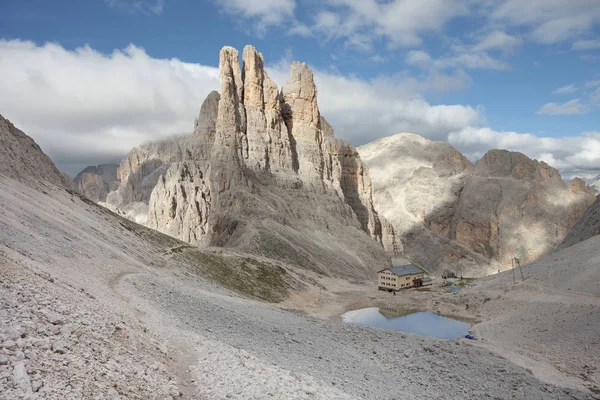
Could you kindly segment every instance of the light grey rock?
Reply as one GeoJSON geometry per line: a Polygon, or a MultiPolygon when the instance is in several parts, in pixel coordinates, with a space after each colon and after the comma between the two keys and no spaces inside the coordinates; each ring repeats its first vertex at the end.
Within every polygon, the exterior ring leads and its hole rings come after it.
{"type": "Polygon", "coordinates": [[[0,174],[15,179],[37,186],[37,182],[42,181],[46,181],[64,188],[70,188],[71,184],[57,168],[51,160],[41,149],[33,139],[14,126],[9,120],[0,115],[0,174]]]}
{"type": "Polygon", "coordinates": [[[212,91],[207,97],[201,106],[198,118],[195,120],[194,135],[201,137],[207,140],[206,146],[211,147],[211,142],[214,138],[216,131],[216,124],[218,113],[218,105],[220,98],[218,91],[212,91]]]}
{"type": "MultiPolygon", "coordinates": [[[[316,89],[312,73],[305,64],[293,63],[290,78],[280,93],[264,69],[263,56],[250,46],[245,46],[241,68],[238,51],[226,46],[220,53],[219,69],[221,86],[219,101],[206,99],[203,109],[207,103],[218,106],[213,138],[211,129],[194,133],[194,145],[186,147],[185,152],[190,158],[172,164],[153,190],[149,205],[148,226],[191,243],[210,246],[229,247],[252,253],[258,253],[327,273],[348,274],[358,277],[372,276],[373,272],[387,264],[387,255],[381,246],[383,226],[373,206],[369,170],[362,162],[354,147],[334,137],[333,129],[319,114],[316,89]],[[201,146],[213,146],[205,150],[201,146]]],[[[208,113],[211,127],[215,114],[208,113]]],[[[386,238],[393,243],[393,234],[386,238]]],[[[394,232],[387,224],[386,231],[394,232]]]]}
{"type": "Polygon", "coordinates": [[[2,345],[2,347],[6,349],[11,351],[15,351],[17,348],[16,342],[12,340],[6,340],[2,345]]]}
{"type": "Polygon", "coordinates": [[[56,312],[48,311],[43,314],[48,322],[53,325],[60,325],[64,324],[64,317],[56,312]]]}
{"type": "Polygon", "coordinates": [[[4,355],[1,355],[0,353],[0,365],[8,365],[9,360],[7,359],[9,358],[4,355]]]}
{"type": "Polygon", "coordinates": [[[31,387],[33,392],[37,392],[42,388],[43,384],[42,380],[38,380],[33,380],[31,384],[31,387]]]}
{"type": "Polygon", "coordinates": [[[117,391],[113,388],[109,388],[107,392],[105,398],[107,400],[120,400],[121,398],[121,397],[117,391]]]}
{"type": "Polygon", "coordinates": [[[204,177],[204,173],[192,161],[173,164],[165,176],[161,177],[151,196],[149,208],[151,211],[148,216],[147,226],[191,243],[200,243],[208,231],[208,219],[210,214],[211,198],[210,186],[204,177]]]}
{"type": "MultiPolygon", "coordinates": [[[[600,197],[597,197],[594,203],[588,207],[574,226],[569,231],[563,241],[558,247],[558,249],[563,249],[574,245],[578,243],[600,234],[600,197]]],[[[573,180],[569,185],[581,185],[581,183],[573,180]]]]}
{"type": "Polygon", "coordinates": [[[21,361],[16,363],[13,370],[13,382],[16,387],[24,391],[31,388],[31,383],[30,378],[27,372],[25,362],[21,361]]]}
{"type": "Polygon", "coordinates": [[[76,190],[86,197],[96,202],[102,202],[106,201],[108,193],[118,188],[119,184],[117,174],[118,164],[103,164],[96,166],[89,166],[77,174],[73,181],[76,190]]]}
{"type": "Polygon", "coordinates": [[[600,194],[600,175],[598,175],[594,177],[589,179],[586,179],[584,182],[592,188],[597,195],[600,194]]]}
{"type": "Polygon", "coordinates": [[[54,352],[57,353],[65,353],[71,349],[71,344],[66,340],[58,340],[53,343],[52,347],[54,352]]]}
{"type": "MultiPolygon", "coordinates": [[[[398,134],[360,147],[359,152],[370,168],[373,185],[375,209],[391,224],[397,239],[401,244],[396,250],[430,270],[440,273],[447,269],[463,275],[485,275],[510,266],[513,258],[517,256],[523,263],[536,259],[549,252],[562,241],[568,230],[593,200],[593,195],[589,188],[575,180],[569,185],[565,184],[557,171],[544,163],[532,160],[522,154],[500,150],[489,151],[474,165],[448,143],[434,142],[412,134],[398,134]]],[[[384,239],[385,247],[391,246],[384,239]]]]}

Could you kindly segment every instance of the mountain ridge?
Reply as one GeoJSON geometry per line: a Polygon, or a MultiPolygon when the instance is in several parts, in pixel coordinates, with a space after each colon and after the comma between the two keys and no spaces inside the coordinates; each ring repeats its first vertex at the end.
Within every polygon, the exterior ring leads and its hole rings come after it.
{"type": "Polygon", "coordinates": [[[432,263],[456,272],[470,274],[493,273],[511,266],[513,257],[520,258],[523,262],[532,261],[553,250],[561,241],[594,199],[593,191],[581,180],[575,177],[568,186],[556,170],[545,163],[530,159],[521,153],[492,149],[474,164],[449,144],[431,141],[414,134],[403,133],[375,141],[357,149],[371,170],[375,207],[393,226],[406,256],[423,264],[432,263]]]}

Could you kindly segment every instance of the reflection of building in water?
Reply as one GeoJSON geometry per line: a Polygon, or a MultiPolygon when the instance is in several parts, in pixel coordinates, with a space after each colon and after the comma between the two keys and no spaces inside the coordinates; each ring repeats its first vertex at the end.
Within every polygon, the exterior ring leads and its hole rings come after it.
{"type": "Polygon", "coordinates": [[[383,307],[379,307],[379,313],[383,315],[384,317],[389,318],[395,318],[407,315],[411,313],[412,312],[405,309],[399,308],[383,307]]]}

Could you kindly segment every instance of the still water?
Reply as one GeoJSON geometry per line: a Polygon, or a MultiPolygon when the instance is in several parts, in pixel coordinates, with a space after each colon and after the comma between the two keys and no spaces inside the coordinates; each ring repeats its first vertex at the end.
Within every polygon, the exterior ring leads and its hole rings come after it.
{"type": "Polygon", "coordinates": [[[389,329],[444,339],[454,339],[463,336],[467,334],[471,324],[440,315],[430,312],[407,312],[402,310],[372,307],[347,312],[342,315],[343,321],[347,323],[389,329]]]}

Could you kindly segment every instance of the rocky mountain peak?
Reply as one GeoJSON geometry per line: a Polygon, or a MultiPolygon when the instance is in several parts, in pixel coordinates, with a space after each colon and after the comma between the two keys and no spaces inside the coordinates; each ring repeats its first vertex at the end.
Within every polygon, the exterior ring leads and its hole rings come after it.
{"type": "Polygon", "coordinates": [[[203,102],[201,106],[198,118],[195,120],[194,131],[194,135],[213,140],[216,130],[216,124],[218,113],[218,106],[220,99],[220,94],[216,91],[212,91],[203,102]]]}
{"type": "Polygon", "coordinates": [[[580,178],[576,177],[569,182],[569,189],[574,192],[593,192],[593,189],[588,186],[585,181],[580,178]]]}
{"type": "Polygon", "coordinates": [[[89,166],[76,175],[76,176],[73,180],[76,190],[78,191],[86,197],[96,202],[105,201],[109,192],[117,189],[119,184],[117,177],[118,164],[102,164],[95,166],[89,166]]]}
{"type": "Polygon", "coordinates": [[[33,185],[40,181],[46,181],[64,188],[71,188],[71,184],[57,168],[50,158],[45,154],[34,140],[12,124],[9,120],[0,115],[0,174],[4,175],[10,178],[19,180],[27,183],[33,185]]]}
{"type": "Polygon", "coordinates": [[[476,163],[474,173],[479,176],[496,177],[509,177],[514,179],[535,181],[542,184],[551,184],[564,186],[562,180],[558,171],[542,161],[534,160],[519,152],[514,152],[506,150],[499,150],[495,149],[489,151],[476,163]]]}
{"type": "Polygon", "coordinates": [[[375,208],[391,223],[406,256],[424,265],[463,272],[467,274],[486,274],[505,268],[515,256],[523,262],[534,260],[555,248],[594,199],[591,189],[578,179],[567,186],[557,170],[540,161],[534,160],[521,153],[502,150],[490,150],[473,166],[463,155],[447,143],[435,142],[409,134],[400,134],[362,146],[358,151],[371,170],[375,208]]]}
{"type": "MultiPolygon", "coordinates": [[[[333,129],[320,115],[317,102],[317,92],[312,73],[306,64],[296,62],[292,64],[289,78],[280,92],[265,70],[263,56],[251,45],[243,49],[241,67],[238,50],[226,46],[220,51],[219,68],[221,90],[219,101],[205,101],[207,110],[217,108],[214,141],[197,139],[202,135],[195,135],[183,151],[183,160],[172,164],[153,190],[149,203],[148,226],[190,242],[218,246],[236,247],[252,252],[269,252],[271,257],[280,258],[299,257],[297,263],[342,271],[341,264],[351,265],[362,273],[386,259],[381,243],[383,229],[390,233],[394,230],[381,222],[373,207],[369,173],[353,146],[335,138],[333,129]],[[331,243],[318,240],[319,232],[330,235],[331,243]],[[298,253],[321,255],[310,261],[298,253]],[[201,148],[190,149],[190,142],[201,148]],[[341,248],[346,255],[340,255],[341,248]]],[[[202,125],[202,111],[196,126],[202,125]]],[[[210,119],[214,112],[206,112],[210,119]]]]}
{"type": "Polygon", "coordinates": [[[317,100],[317,90],[312,72],[305,63],[295,62],[291,64],[290,75],[286,82],[282,88],[281,93],[282,100],[285,105],[283,112],[284,119],[289,130],[299,139],[309,138],[316,139],[317,130],[320,130],[320,115],[317,100]]]}

